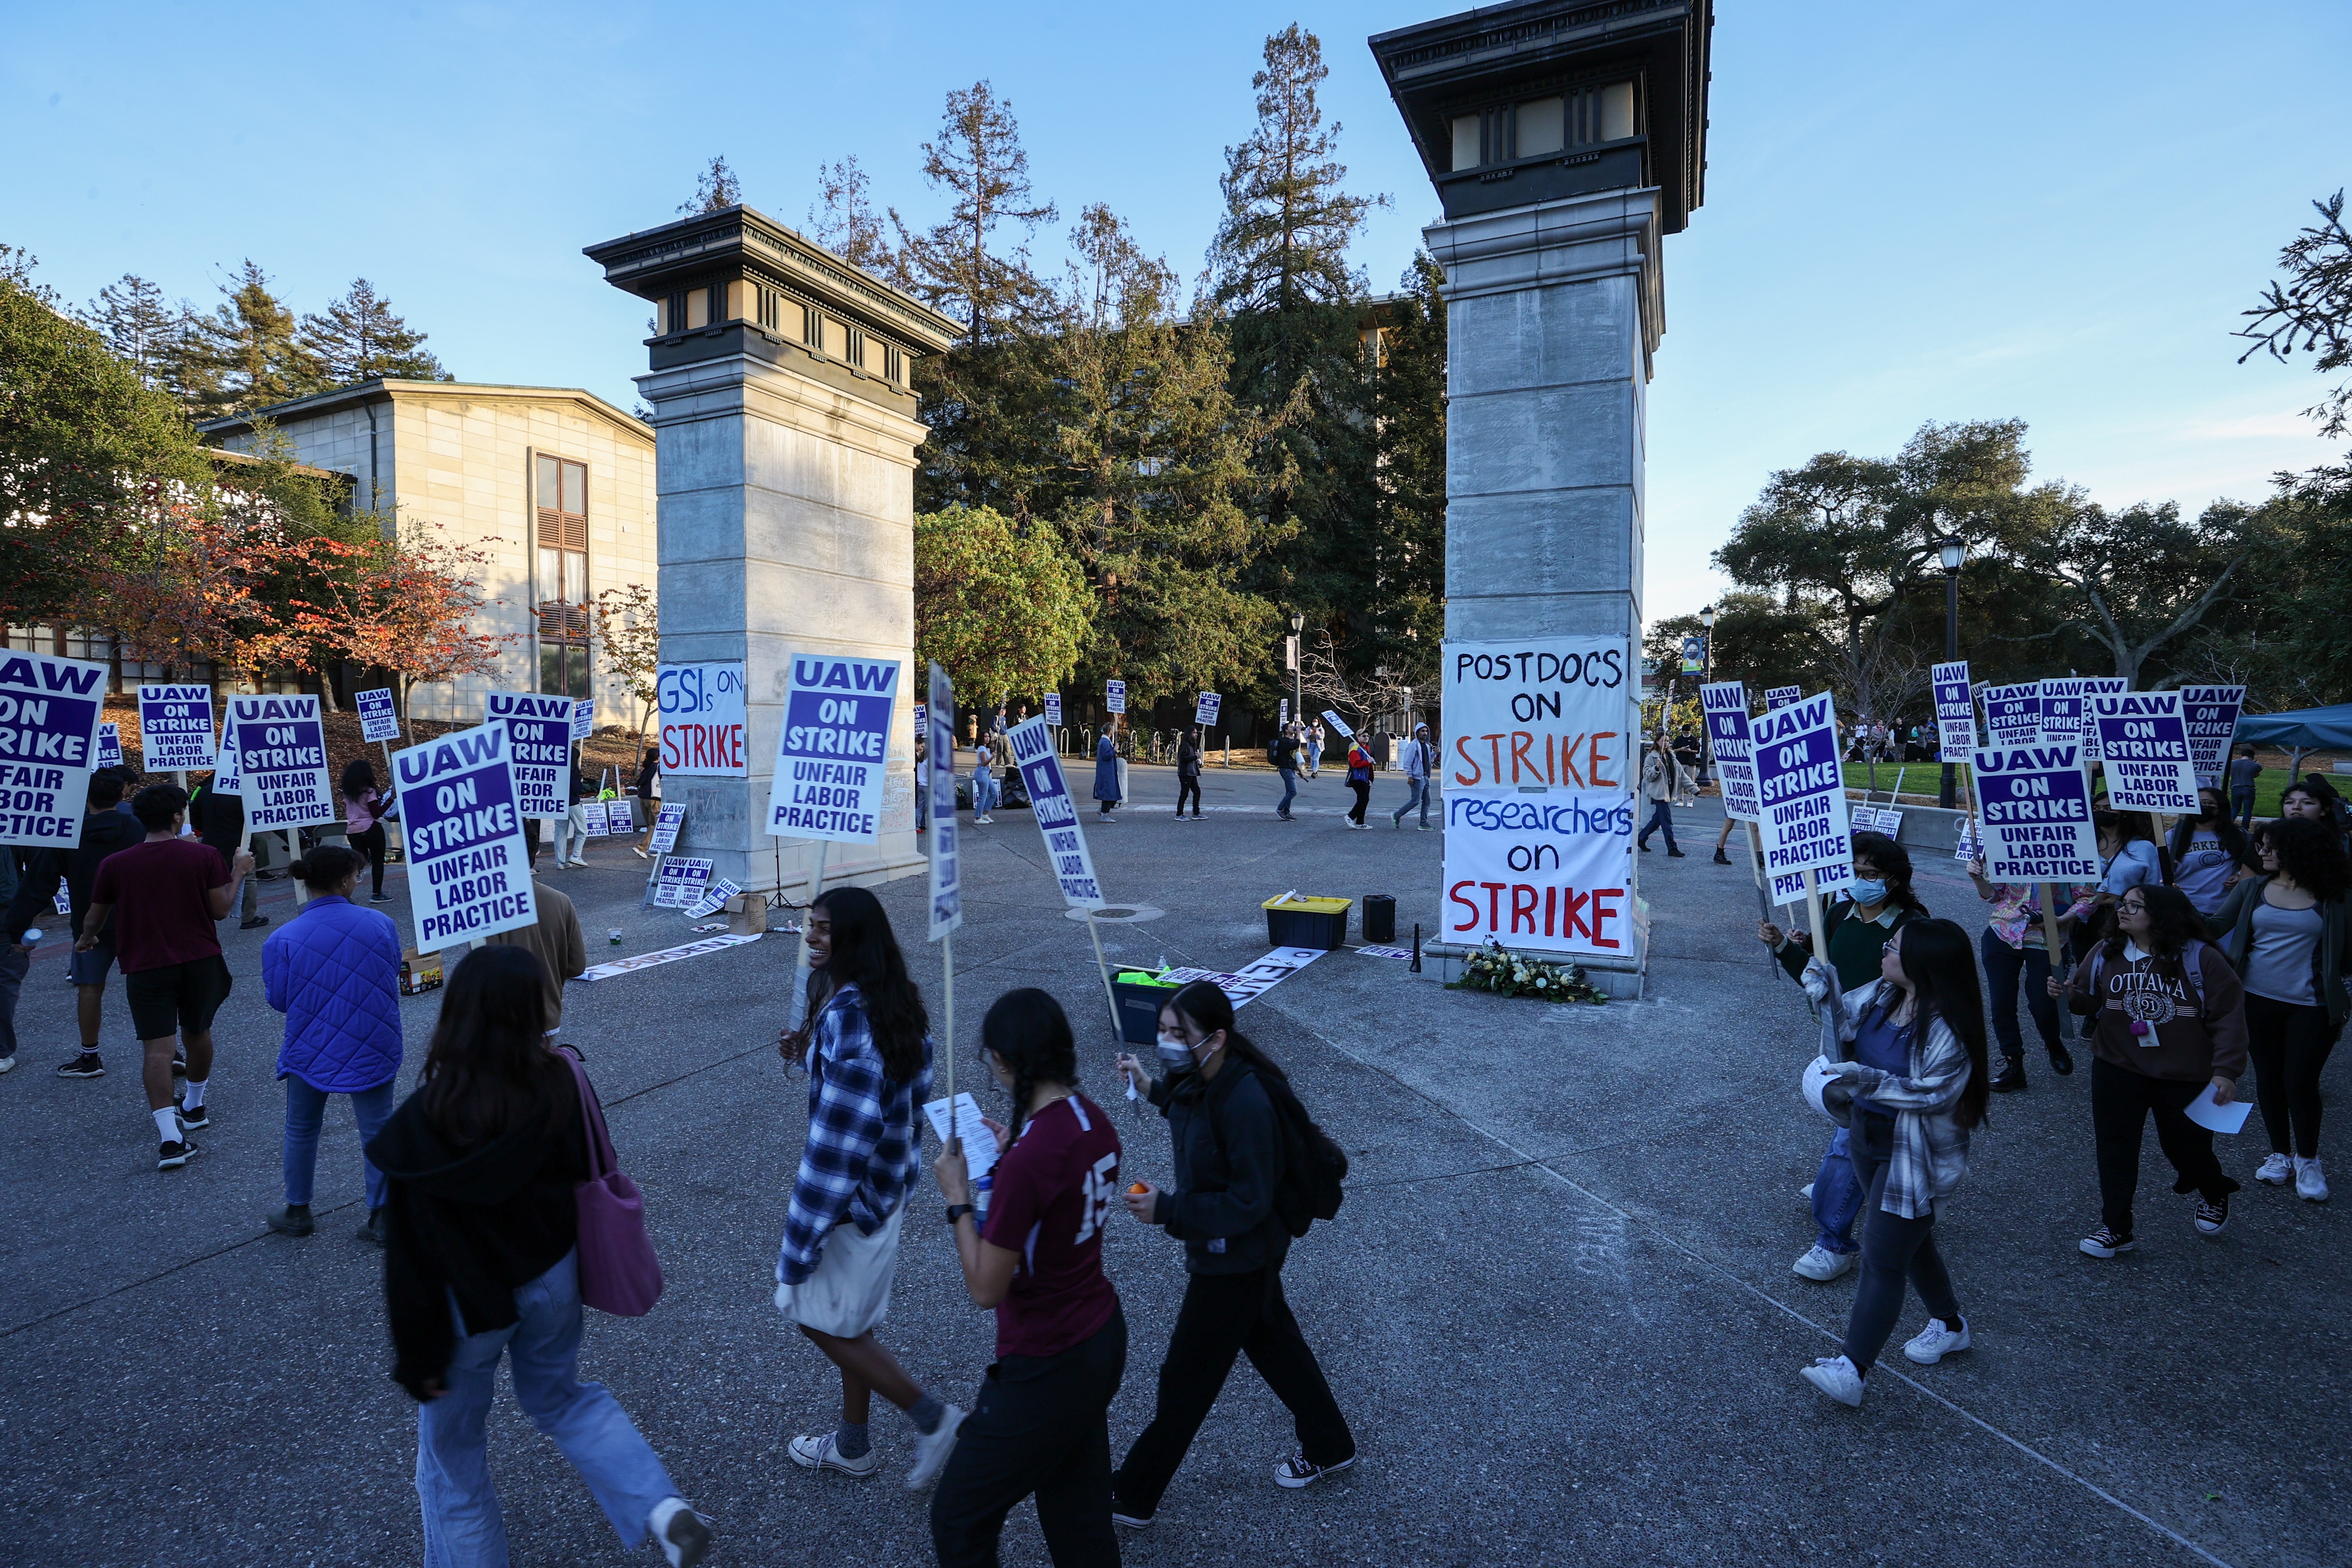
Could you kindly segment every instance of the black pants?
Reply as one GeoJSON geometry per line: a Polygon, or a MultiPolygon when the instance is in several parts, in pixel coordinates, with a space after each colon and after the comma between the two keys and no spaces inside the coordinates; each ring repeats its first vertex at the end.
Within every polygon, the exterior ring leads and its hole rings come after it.
{"type": "Polygon", "coordinates": [[[2045,1047],[2056,1047],[2061,1042],[2056,1002],[2046,994],[2050,955],[2030,930],[2023,948],[2013,948],[1989,927],[1980,935],[1979,951],[1990,995],[1992,1026],[2003,1058],[2013,1062],[2022,1060],[2023,1048],[2016,1005],[2022,978],[2024,997],[2045,1047]]]}
{"type": "Polygon", "coordinates": [[[2322,1105],[2319,1079],[2337,1037],[2324,1007],[2288,1003],[2248,993],[2244,997],[2250,1056],[2255,1070],[2257,1101],[2273,1152],[2318,1156],[2322,1105]]]}
{"type": "Polygon", "coordinates": [[[1192,801],[1194,816],[1200,814],[1201,794],[1198,775],[1181,775],[1180,780],[1180,793],[1176,809],[1177,816],[1183,815],[1187,797],[1192,801]]]}
{"type": "Polygon", "coordinates": [[[1295,1432],[1307,1459],[1321,1467],[1353,1458],[1356,1448],[1351,1433],[1282,1292],[1278,1268],[1239,1274],[1191,1276],[1159,1379],[1156,1415],[1130,1448],[1112,1484],[1121,1511],[1139,1518],[1152,1515],[1222,1388],[1237,1353],[1244,1353],[1293,1416],[1295,1432]]]}
{"type": "Polygon", "coordinates": [[[1355,805],[1349,814],[1349,819],[1360,826],[1363,825],[1366,819],[1371,786],[1369,781],[1349,780],[1347,784],[1355,796],[1355,805]]]}
{"type": "Polygon", "coordinates": [[[1932,1234],[1933,1215],[1907,1219],[1882,1208],[1892,1147],[1892,1121],[1865,1112],[1859,1116],[1848,1142],[1848,1157],[1864,1190],[1864,1210],[1857,1226],[1860,1247],[1860,1276],[1843,1352],[1859,1371],[1874,1365],[1890,1336],[1904,1305],[1906,1279],[1933,1315],[1953,1329],[1962,1321],[1954,1289],[1932,1234]]]}
{"type": "Polygon", "coordinates": [[[383,891],[386,848],[386,832],[379,821],[365,832],[350,839],[352,847],[365,857],[372,874],[372,893],[381,895],[383,891]]]}
{"type": "Polygon", "coordinates": [[[2217,1202],[2240,1189],[2240,1184],[2224,1174],[2213,1151],[2213,1132],[2189,1120],[2184,1109],[2202,1092],[2206,1083],[2152,1079],[2097,1058],[2092,1062],[2092,1105],[2104,1224],[2120,1237],[2133,1237],[2133,1202],[2138,1179],[2144,1130],[2150,1112],[2154,1115],[2159,1145],[2179,1176],[2172,1191],[2180,1194],[2197,1192],[2209,1202],[2217,1202]]]}
{"type": "Polygon", "coordinates": [[[1042,1531],[1055,1568],[1116,1568],[1121,1559],[1111,1521],[1112,1478],[1107,1415],[1124,1374],[1128,1327],[1118,1310],[1093,1337],[1053,1357],[1007,1356],[990,1367],[970,1415],[958,1430],[956,1448],[933,1496],[929,1513],[935,1549],[941,1568],[994,1568],[1003,1522],[1013,1507],[1034,1493],[1042,1531]]]}

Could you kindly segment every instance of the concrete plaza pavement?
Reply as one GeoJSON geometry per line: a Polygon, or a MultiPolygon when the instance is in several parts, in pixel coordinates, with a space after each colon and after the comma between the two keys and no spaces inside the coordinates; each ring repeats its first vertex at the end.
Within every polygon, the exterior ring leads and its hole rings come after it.
{"type": "MultiPolygon", "coordinates": [[[[1354,1158],[1347,1209],[1294,1249],[1286,1284],[1362,1446],[1355,1469],[1300,1493],[1270,1479],[1292,1442],[1281,1406],[1240,1366],[1150,1530],[1126,1538],[1132,1563],[2179,1563],[2314,1568],[2344,1561],[2352,1321],[2343,1215],[2252,1183],[2260,1123],[2224,1143],[2224,1165],[2249,1184],[2221,1239],[2200,1239],[2152,1142],[2145,1156],[2137,1255],[2095,1263],[2074,1247],[2097,1217],[2084,1072],[2055,1079],[2033,1052],[2030,1093],[2000,1099],[1937,1227],[1978,1344],[1934,1369],[1884,1363],[1859,1413],[1829,1404],[1796,1374],[1842,1331],[1853,1280],[1814,1286],[1788,1269],[1812,1235],[1801,1200],[1827,1134],[1795,1089],[1814,1034],[1796,990],[1760,955],[1747,872],[1712,865],[1713,802],[1685,814],[1686,859],[1639,857],[1655,942],[1646,997],[1591,1008],[1445,992],[1392,960],[1336,951],[1271,990],[1242,1016],[1354,1158]]],[[[17,1561],[75,1564],[390,1563],[419,1562],[411,1402],[387,1380],[377,1254],[351,1237],[362,1213],[356,1134],[338,1104],[320,1151],[316,1237],[268,1235],[261,1217],[280,1202],[279,1021],[260,997],[259,932],[224,931],[237,989],[218,1022],[212,1129],[186,1170],[157,1173],[119,984],[109,994],[103,1081],[55,1079],[74,1037],[58,942],[37,954],[18,1011],[19,1067],[0,1083],[1,1449],[11,1457],[17,1561]]],[[[589,1318],[583,1368],[610,1384],[719,1535],[715,1563],[876,1565],[929,1562],[924,1499],[898,1487],[912,1447],[903,1420],[876,1416],[887,1479],[864,1483],[794,1470],[783,1445],[832,1421],[838,1384],[772,1308],[773,1253],[805,1122],[805,1086],[771,1054],[793,967],[789,937],[569,989],[563,1037],[585,1051],[626,1167],[643,1186],[670,1287],[646,1319],[589,1318]]],[[[1268,948],[1259,900],[1283,891],[1398,895],[1402,925],[1437,924],[1439,834],[1338,828],[1348,793],[1328,768],[1289,826],[1271,820],[1272,774],[1209,770],[1205,822],[1171,822],[1167,770],[1134,768],[1135,804],[1090,838],[1109,896],[1162,914],[1102,929],[1111,960],[1238,966],[1268,948]]],[[[1065,919],[1028,814],[1003,810],[992,827],[966,826],[967,923],[955,942],[961,1085],[987,1001],[1017,984],[1055,990],[1079,1027],[1087,1086],[1118,1119],[1132,1177],[1168,1173],[1163,1125],[1114,1093],[1107,1011],[1083,927],[1065,919]]],[[[991,1319],[968,1306],[929,1194],[911,1215],[886,1339],[928,1387],[962,1403],[990,1358],[991,1319]]],[[[575,1473],[502,1397],[490,1445],[518,1563],[594,1564],[623,1555],[575,1473]]],[[[1122,1221],[1106,1250],[1131,1327],[1131,1363],[1111,1422],[1120,1449],[1150,1417],[1159,1358],[1183,1283],[1175,1247],[1122,1221]]],[[[645,863],[600,843],[588,870],[548,874],[577,900],[596,959],[688,941],[677,914],[636,910],[645,863]]],[[[920,942],[920,879],[883,890],[938,1017],[938,952],[920,942]]],[[[1953,864],[1921,864],[1928,904],[1976,930],[1982,908],[1953,864]]],[[[1007,1527],[1006,1562],[1046,1560],[1025,1506],[1007,1527]]],[[[439,1002],[404,1002],[411,1079],[439,1002]]],[[[286,884],[269,883],[266,913],[292,913],[286,884]]],[[[1384,776],[1373,804],[1384,815],[1404,786],[1384,776]]],[[[1925,1319],[1909,1301],[1896,1343],[1925,1319]]]]}

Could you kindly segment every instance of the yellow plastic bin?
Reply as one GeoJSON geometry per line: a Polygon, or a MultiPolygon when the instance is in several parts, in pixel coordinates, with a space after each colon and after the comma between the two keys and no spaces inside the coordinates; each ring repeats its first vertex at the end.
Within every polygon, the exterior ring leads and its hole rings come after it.
{"type": "Polygon", "coordinates": [[[1346,945],[1349,911],[1353,900],[1341,898],[1316,897],[1293,894],[1286,899],[1268,900],[1262,906],[1266,912],[1269,938],[1273,945],[1331,950],[1346,945]]]}

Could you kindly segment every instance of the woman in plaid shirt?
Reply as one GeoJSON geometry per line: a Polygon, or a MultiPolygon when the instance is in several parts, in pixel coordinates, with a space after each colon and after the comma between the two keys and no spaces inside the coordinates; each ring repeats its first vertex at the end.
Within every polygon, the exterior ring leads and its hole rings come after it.
{"type": "Polygon", "coordinates": [[[842,888],[822,894],[808,911],[810,1023],[779,1047],[788,1063],[805,1056],[811,1082],[808,1137],[793,1192],[776,1271],[776,1306],[839,1368],[844,1388],[841,1420],[835,1431],[792,1439],[789,1455],[801,1468],[870,1478],[880,1468],[867,1433],[870,1396],[876,1391],[907,1414],[918,1432],[917,1455],[907,1485],[919,1488],[935,1478],[950,1455],[962,1412],[923,1392],[875,1337],[874,1329],[887,1315],[905,1210],[919,1152],[917,1109],[930,1090],[932,1056],[926,1012],[878,900],[864,888],[842,888]]]}

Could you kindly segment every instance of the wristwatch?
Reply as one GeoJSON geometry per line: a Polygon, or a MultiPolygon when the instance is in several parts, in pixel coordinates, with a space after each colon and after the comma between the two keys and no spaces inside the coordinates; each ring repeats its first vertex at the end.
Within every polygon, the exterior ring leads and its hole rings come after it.
{"type": "Polygon", "coordinates": [[[946,1211],[946,1224],[951,1227],[961,1218],[976,1213],[975,1205],[968,1203],[949,1205],[946,1211]]]}

